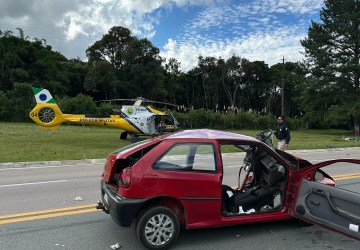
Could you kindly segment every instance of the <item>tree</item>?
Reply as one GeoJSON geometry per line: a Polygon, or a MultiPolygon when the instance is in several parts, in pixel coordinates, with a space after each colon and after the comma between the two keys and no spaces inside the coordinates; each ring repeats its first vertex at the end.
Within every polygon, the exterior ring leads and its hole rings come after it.
{"type": "Polygon", "coordinates": [[[34,106],[35,102],[32,90],[30,85],[26,83],[15,83],[14,86],[13,90],[7,92],[8,103],[8,107],[6,108],[10,108],[7,111],[9,116],[7,117],[12,121],[25,121],[29,120],[29,114],[31,110],[34,106]]]}
{"type": "Polygon", "coordinates": [[[68,69],[64,67],[63,63],[67,62],[66,58],[58,52],[52,51],[52,47],[46,44],[46,40],[34,38],[31,42],[27,37],[25,37],[21,29],[19,29],[20,33],[19,37],[13,35],[12,32],[5,32],[0,35],[0,89],[4,91],[9,91],[13,89],[15,83],[20,82],[25,83],[25,82],[33,84],[34,86],[45,87],[59,94],[64,93],[70,88],[70,82],[68,78],[68,69]]]}
{"type": "MultiPolygon", "coordinates": [[[[281,114],[281,95],[282,81],[284,81],[284,93],[285,91],[284,100],[284,115],[292,117],[300,116],[302,112],[300,108],[308,109],[308,99],[306,102],[302,95],[302,91],[304,87],[305,77],[307,72],[303,65],[299,63],[287,62],[285,63],[279,63],[271,66],[270,70],[271,70],[270,74],[272,85],[268,98],[269,101],[268,106],[272,114],[281,114]],[[301,106],[302,100],[304,100],[304,104],[302,108],[301,106]]],[[[308,95],[305,92],[304,95],[308,95]]]]}
{"type": "Polygon", "coordinates": [[[90,64],[94,64],[100,61],[105,60],[112,64],[114,68],[118,69],[122,67],[125,61],[125,56],[126,50],[130,42],[133,38],[129,29],[119,26],[115,26],[110,29],[108,33],[103,36],[101,40],[97,41],[91,46],[86,50],[86,53],[90,64]]]}
{"type": "Polygon", "coordinates": [[[106,99],[110,98],[110,94],[111,86],[114,86],[117,81],[117,76],[116,78],[115,70],[109,62],[105,61],[98,61],[89,71],[85,77],[84,88],[92,93],[95,93],[100,92],[100,96],[96,96],[100,99],[106,99]]]}
{"type": "Polygon", "coordinates": [[[97,41],[91,46],[86,51],[90,66],[98,69],[89,71],[87,78],[86,85],[87,90],[98,91],[100,88],[108,96],[115,94],[123,98],[132,98],[140,96],[150,99],[159,98],[166,101],[168,93],[164,87],[164,79],[166,76],[166,72],[162,65],[162,59],[159,55],[159,49],[152,44],[148,39],[140,39],[132,36],[129,29],[118,26],[111,28],[107,34],[103,36],[101,40],[97,41]],[[112,93],[108,93],[104,90],[109,90],[110,84],[112,93]],[[102,66],[101,69],[97,66],[101,62],[102,66]],[[102,82],[95,82],[101,77],[102,82]],[[105,66],[109,69],[106,74],[105,66]],[[110,70],[109,66],[113,68],[115,70],[110,70]],[[105,61],[109,65],[104,65],[105,61]]]}
{"type": "Polygon", "coordinates": [[[271,87],[272,87],[269,75],[269,66],[262,61],[255,61],[253,62],[248,62],[244,64],[244,83],[243,96],[246,97],[243,101],[243,106],[246,109],[250,109],[258,113],[266,113],[266,103],[269,98],[270,92],[271,87]]]}
{"type": "Polygon", "coordinates": [[[179,79],[181,72],[180,67],[181,69],[181,63],[176,60],[177,59],[171,58],[164,65],[166,72],[167,77],[166,78],[167,81],[165,85],[166,88],[169,96],[169,101],[175,104],[176,104],[177,98],[181,99],[181,97],[179,98],[178,95],[182,95],[183,97],[184,91],[184,90],[181,85],[179,79]]]}
{"type": "Polygon", "coordinates": [[[146,39],[138,39],[134,37],[129,43],[125,52],[124,65],[120,72],[121,72],[120,76],[123,81],[131,82],[130,88],[131,90],[131,95],[140,96],[151,99],[158,99],[167,101],[168,93],[164,87],[164,83],[166,72],[162,65],[162,59],[159,55],[159,49],[146,39]]]}
{"type": "Polygon", "coordinates": [[[202,89],[201,94],[197,93],[200,98],[203,97],[202,105],[198,106],[206,109],[210,109],[214,108],[219,103],[220,97],[219,92],[220,94],[221,80],[221,67],[219,67],[218,60],[214,57],[206,57],[198,56],[198,65],[195,69],[195,74],[198,78],[201,83],[202,89]]]}
{"type": "MultiPolygon", "coordinates": [[[[323,8],[320,13],[321,23],[313,22],[308,32],[308,37],[300,42],[305,49],[305,54],[312,78],[314,78],[316,86],[311,86],[312,91],[328,98],[321,108],[323,111],[323,119],[332,115],[332,112],[337,112],[344,109],[339,107],[346,106],[350,103],[358,102],[360,94],[360,83],[359,79],[360,75],[360,0],[325,0],[323,8]]],[[[359,124],[359,112],[352,109],[347,109],[348,117],[353,116],[355,125],[359,124]]],[[[314,97],[312,101],[316,101],[314,97]]]]}

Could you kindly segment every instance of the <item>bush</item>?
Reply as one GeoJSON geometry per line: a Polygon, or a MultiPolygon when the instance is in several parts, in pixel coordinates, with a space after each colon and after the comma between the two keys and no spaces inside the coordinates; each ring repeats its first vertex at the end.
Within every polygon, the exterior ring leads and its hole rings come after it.
{"type": "Polygon", "coordinates": [[[75,97],[67,97],[67,96],[60,100],[58,104],[63,113],[74,114],[95,114],[97,111],[97,107],[95,103],[93,101],[92,97],[84,95],[85,94],[79,94],[75,97]]]}
{"type": "Polygon", "coordinates": [[[117,105],[113,105],[109,103],[101,103],[99,107],[98,106],[96,110],[96,114],[103,115],[114,114],[113,109],[119,110],[121,108],[117,105]]]}
{"type": "Polygon", "coordinates": [[[243,112],[235,113],[231,112],[227,113],[223,113],[211,111],[206,111],[202,109],[197,110],[191,110],[187,113],[180,113],[174,112],[174,115],[179,122],[182,128],[188,128],[192,129],[199,128],[207,128],[227,130],[230,129],[255,129],[260,130],[271,129],[275,129],[276,125],[276,118],[270,115],[266,116],[260,116],[253,113],[247,112],[243,112]]]}
{"type": "Polygon", "coordinates": [[[7,121],[9,117],[8,118],[10,104],[8,99],[6,95],[3,91],[0,91],[0,121],[7,121]]]}
{"type": "Polygon", "coordinates": [[[276,121],[274,117],[270,115],[266,116],[256,116],[254,120],[254,128],[260,130],[264,130],[273,128],[273,129],[277,127],[276,121]]]}
{"type": "Polygon", "coordinates": [[[5,102],[5,109],[4,114],[6,119],[4,120],[21,122],[22,121],[29,121],[29,114],[32,109],[35,105],[35,101],[31,87],[31,85],[26,83],[14,83],[14,89],[6,93],[7,98],[3,98],[2,102],[5,102]]]}

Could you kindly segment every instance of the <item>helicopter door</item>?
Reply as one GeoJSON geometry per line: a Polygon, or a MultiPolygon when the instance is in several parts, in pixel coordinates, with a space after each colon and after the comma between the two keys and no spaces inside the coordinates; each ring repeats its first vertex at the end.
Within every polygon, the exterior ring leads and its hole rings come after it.
{"type": "Polygon", "coordinates": [[[151,134],[150,127],[149,128],[148,118],[150,118],[145,116],[141,116],[137,119],[139,120],[138,125],[144,134],[151,134]]]}
{"type": "Polygon", "coordinates": [[[151,116],[147,118],[147,125],[149,130],[149,134],[152,135],[156,133],[157,131],[156,132],[155,120],[155,116],[151,116]]]}
{"type": "Polygon", "coordinates": [[[172,121],[174,128],[174,130],[177,130],[179,126],[179,122],[175,119],[174,115],[172,114],[170,110],[167,111],[167,112],[169,115],[169,117],[172,121]]]}

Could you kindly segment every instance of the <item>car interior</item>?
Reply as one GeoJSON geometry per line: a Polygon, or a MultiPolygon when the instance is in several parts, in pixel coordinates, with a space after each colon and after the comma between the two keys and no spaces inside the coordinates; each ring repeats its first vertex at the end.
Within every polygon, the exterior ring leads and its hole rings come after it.
{"type": "Polygon", "coordinates": [[[222,211],[223,215],[231,216],[236,215],[256,213],[269,212],[282,209],[286,185],[286,169],[280,164],[268,153],[260,147],[247,145],[232,145],[239,150],[239,158],[242,159],[243,163],[239,168],[237,188],[225,181],[228,168],[224,165],[224,176],[222,186],[222,211]]]}

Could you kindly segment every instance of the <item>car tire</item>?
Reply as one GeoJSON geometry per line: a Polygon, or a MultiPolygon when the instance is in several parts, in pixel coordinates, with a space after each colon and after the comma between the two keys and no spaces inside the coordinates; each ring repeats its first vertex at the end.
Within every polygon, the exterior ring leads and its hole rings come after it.
{"type": "Polygon", "coordinates": [[[309,222],[303,220],[297,219],[295,219],[298,225],[302,227],[308,227],[313,226],[313,224],[309,222]]]}
{"type": "Polygon", "coordinates": [[[175,213],[170,209],[166,207],[162,206],[154,206],[144,211],[140,216],[137,222],[135,230],[137,238],[143,246],[149,249],[166,249],[170,247],[170,245],[174,243],[179,235],[180,227],[179,221],[175,213]]]}

